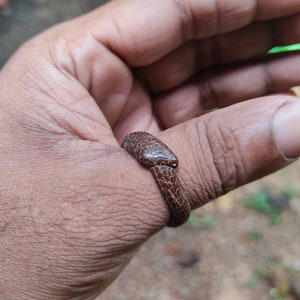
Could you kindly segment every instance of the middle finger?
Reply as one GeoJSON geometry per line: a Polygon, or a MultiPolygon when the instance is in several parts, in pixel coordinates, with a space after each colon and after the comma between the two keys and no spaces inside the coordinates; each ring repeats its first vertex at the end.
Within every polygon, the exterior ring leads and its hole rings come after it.
{"type": "Polygon", "coordinates": [[[141,68],[139,72],[144,81],[153,94],[171,89],[183,83],[197,73],[212,67],[219,65],[226,65],[243,61],[265,54],[268,50],[277,45],[282,45],[296,43],[300,41],[300,14],[280,19],[276,22],[261,22],[252,24],[237,31],[221,35],[216,37],[193,41],[183,46],[178,48],[158,61],[148,66],[141,68]]]}

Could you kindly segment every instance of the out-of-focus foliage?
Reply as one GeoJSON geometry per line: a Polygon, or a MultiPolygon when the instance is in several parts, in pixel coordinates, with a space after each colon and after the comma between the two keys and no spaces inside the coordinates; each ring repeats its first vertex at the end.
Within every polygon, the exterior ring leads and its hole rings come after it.
{"type": "Polygon", "coordinates": [[[293,44],[295,45],[284,46],[280,46],[272,48],[269,52],[270,53],[277,53],[284,52],[295,51],[300,50],[300,44],[293,44]]]}

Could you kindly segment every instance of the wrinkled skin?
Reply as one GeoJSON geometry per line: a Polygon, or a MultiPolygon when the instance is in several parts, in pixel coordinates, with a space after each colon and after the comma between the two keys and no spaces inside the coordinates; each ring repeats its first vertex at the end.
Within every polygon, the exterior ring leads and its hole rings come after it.
{"type": "Polygon", "coordinates": [[[147,131],[157,136],[175,152],[180,162],[178,173],[191,199],[191,207],[195,208],[236,187],[270,173],[290,163],[287,157],[297,157],[300,153],[299,140],[286,135],[300,116],[299,107],[294,96],[283,92],[300,83],[300,58],[298,52],[268,59],[261,56],[274,45],[300,42],[300,9],[299,0],[200,1],[196,0],[117,0],[91,13],[72,21],[56,26],[22,46],[0,72],[0,202],[1,206],[0,238],[0,289],[1,299],[93,299],[120,273],[144,241],[165,226],[168,220],[168,210],[149,171],[138,164],[120,145],[124,136],[133,131],[147,131]],[[203,114],[217,107],[221,109],[203,114]],[[274,119],[282,111],[279,121],[274,119]]]}

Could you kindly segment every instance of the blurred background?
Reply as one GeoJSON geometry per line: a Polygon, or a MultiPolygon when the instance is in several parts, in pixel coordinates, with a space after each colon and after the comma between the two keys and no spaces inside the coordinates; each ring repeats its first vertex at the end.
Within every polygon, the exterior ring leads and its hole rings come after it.
{"type": "Polygon", "coordinates": [[[55,0],[0,0],[0,66],[4,65],[3,64],[16,48],[23,42],[54,24],[70,19],[85,13],[108,1],[106,0],[66,0],[68,1],[55,0]]]}
{"type": "MultiPolygon", "coordinates": [[[[249,299],[276,300],[296,300],[300,298],[300,165],[297,161],[293,165],[263,179],[236,190],[193,212],[187,224],[177,229],[165,229],[149,240],[121,275],[98,299],[117,300],[137,299],[154,300],[198,300],[245,300],[249,299]]],[[[107,1],[93,0],[0,0],[0,68],[12,54],[24,41],[55,24],[83,14],[101,5],[107,1]]],[[[294,49],[283,47],[272,51],[284,51],[294,49]]]]}

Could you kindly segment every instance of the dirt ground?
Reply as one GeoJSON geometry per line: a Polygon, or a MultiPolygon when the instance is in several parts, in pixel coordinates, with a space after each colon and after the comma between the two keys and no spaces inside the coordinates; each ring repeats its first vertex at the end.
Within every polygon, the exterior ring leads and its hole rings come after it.
{"type": "MultiPolygon", "coordinates": [[[[293,300],[300,299],[300,201],[300,161],[263,179],[238,189],[195,211],[187,224],[177,229],[166,228],[148,241],[117,280],[97,299],[114,300],[158,300],[198,300],[250,300],[254,299],[271,300],[293,300]]],[[[105,1],[20,0],[11,0],[8,7],[0,9],[0,67],[23,41],[42,30],[58,22],[74,17],[91,9],[105,1]]]]}

